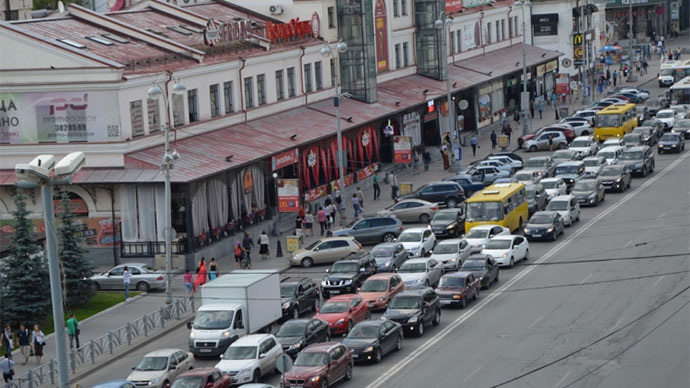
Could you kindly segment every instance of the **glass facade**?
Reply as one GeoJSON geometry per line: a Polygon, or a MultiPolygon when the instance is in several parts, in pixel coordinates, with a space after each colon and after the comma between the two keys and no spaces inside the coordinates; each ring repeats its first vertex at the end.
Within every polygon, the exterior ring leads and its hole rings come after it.
{"type": "Polygon", "coordinates": [[[417,48],[417,56],[418,74],[440,80],[445,80],[447,72],[446,39],[444,31],[434,27],[434,24],[438,17],[445,8],[445,4],[443,0],[415,0],[415,13],[417,28],[416,42],[417,48]]]}
{"type": "Polygon", "coordinates": [[[376,83],[376,63],[373,6],[372,0],[337,0],[337,13],[340,37],[348,45],[348,50],[340,55],[340,68],[342,89],[342,93],[348,93],[355,99],[369,103],[377,102],[376,83]]]}

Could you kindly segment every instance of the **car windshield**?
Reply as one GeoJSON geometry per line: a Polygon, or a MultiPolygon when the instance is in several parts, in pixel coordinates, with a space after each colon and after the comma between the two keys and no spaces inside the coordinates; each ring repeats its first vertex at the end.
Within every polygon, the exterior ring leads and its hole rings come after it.
{"type": "Polygon", "coordinates": [[[660,111],[662,112],[658,112],[656,115],[657,118],[673,118],[675,114],[673,111],[660,111]]]}
{"type": "Polygon", "coordinates": [[[140,371],[155,371],[166,370],[168,362],[168,357],[163,356],[163,357],[158,356],[156,357],[144,357],[138,364],[135,368],[135,370],[140,371]]]}
{"type": "Polygon", "coordinates": [[[322,353],[312,352],[303,352],[299,354],[294,363],[295,366],[303,366],[308,367],[319,366],[323,366],[327,365],[327,359],[326,354],[322,353]]]}
{"type": "Polygon", "coordinates": [[[332,273],[348,273],[357,272],[359,266],[358,263],[348,262],[349,263],[337,262],[332,265],[332,266],[329,272],[332,273]]]}
{"type": "Polygon", "coordinates": [[[528,199],[535,199],[536,197],[536,189],[531,188],[527,188],[526,190],[526,194],[528,199]]]}
{"type": "Polygon", "coordinates": [[[488,229],[484,229],[477,228],[470,230],[470,232],[464,237],[471,239],[480,239],[487,238],[489,234],[490,230],[488,229]]]}
{"type": "Polygon", "coordinates": [[[501,219],[503,211],[502,210],[503,207],[501,202],[473,202],[467,204],[467,221],[488,221],[492,220],[495,221],[501,219]]]}
{"type": "Polygon", "coordinates": [[[172,384],[170,388],[201,388],[203,383],[203,377],[199,376],[178,376],[172,384]]]}
{"type": "Polygon", "coordinates": [[[586,148],[590,146],[591,144],[592,143],[588,140],[575,140],[571,143],[571,147],[582,148],[586,148]]]}
{"type": "Polygon", "coordinates": [[[649,133],[651,130],[651,128],[649,127],[636,127],[638,128],[633,129],[632,133],[635,134],[639,134],[640,136],[649,135],[649,133]]]}
{"type": "Polygon", "coordinates": [[[674,123],[674,127],[677,128],[689,128],[690,126],[690,120],[679,120],[674,123]]]}
{"type": "Polygon", "coordinates": [[[290,322],[288,321],[282,325],[275,335],[277,337],[291,337],[300,336],[304,335],[305,331],[306,322],[290,322]]]}
{"type": "Polygon", "coordinates": [[[450,254],[457,253],[459,249],[459,247],[458,243],[441,243],[443,244],[439,244],[434,248],[433,252],[436,254],[450,254]]]}
{"type": "Polygon", "coordinates": [[[389,247],[374,247],[371,252],[371,253],[375,258],[378,257],[389,257],[393,255],[395,248],[391,246],[389,247]]]}
{"type": "Polygon", "coordinates": [[[559,152],[554,152],[553,156],[553,159],[572,159],[572,153],[568,151],[561,151],[559,152]]]}
{"type": "Polygon", "coordinates": [[[579,174],[580,170],[580,166],[576,165],[562,165],[556,167],[556,175],[567,174],[579,174]]]}
{"type": "Polygon", "coordinates": [[[398,241],[401,242],[417,242],[421,241],[422,235],[422,233],[418,232],[404,232],[399,235],[398,241]]]}
{"type": "Polygon", "coordinates": [[[551,211],[563,211],[568,210],[569,206],[569,201],[557,201],[551,200],[547,206],[546,210],[551,211]]]}
{"type": "Polygon", "coordinates": [[[281,298],[290,298],[295,295],[296,285],[281,285],[280,290],[281,294],[281,298]]]}
{"type": "Polygon", "coordinates": [[[514,175],[514,179],[518,182],[532,181],[533,180],[533,176],[532,173],[518,173],[514,175]]]}
{"type": "Polygon", "coordinates": [[[439,283],[439,287],[455,288],[456,287],[464,287],[465,285],[465,278],[453,276],[445,276],[440,279],[439,283]]]}
{"type": "Polygon", "coordinates": [[[256,358],[257,348],[256,346],[229,346],[223,355],[223,359],[228,360],[243,360],[254,359],[256,358]]]}
{"type": "Polygon", "coordinates": [[[600,165],[600,164],[599,160],[594,159],[590,159],[588,160],[584,160],[583,162],[586,167],[596,167],[600,165]]]}
{"type": "Polygon", "coordinates": [[[481,271],[486,269],[486,262],[483,260],[466,260],[462,265],[460,270],[463,271],[481,271]]]}
{"type": "Polygon", "coordinates": [[[547,159],[543,158],[529,158],[525,164],[525,167],[529,168],[530,167],[535,168],[542,167],[546,166],[547,162],[547,159]]]}
{"type": "Polygon", "coordinates": [[[623,172],[623,167],[621,166],[612,165],[610,166],[606,166],[602,171],[600,175],[605,176],[618,176],[622,174],[623,172]]]}
{"type": "Polygon", "coordinates": [[[601,151],[597,153],[597,155],[602,156],[607,159],[614,159],[615,157],[615,152],[613,151],[601,151]]]}
{"type": "Polygon", "coordinates": [[[319,312],[320,313],[326,313],[324,314],[333,313],[342,313],[346,311],[348,307],[348,302],[326,302],[322,307],[319,312]]]}
{"type": "Polygon", "coordinates": [[[361,291],[364,292],[383,292],[387,290],[388,284],[387,280],[381,279],[369,279],[362,284],[361,291]]]}
{"type": "Polygon", "coordinates": [[[321,240],[317,240],[317,241],[311,244],[306,247],[305,246],[305,250],[312,250],[322,242],[321,240]]]}
{"type": "Polygon", "coordinates": [[[229,328],[232,322],[234,312],[231,310],[226,310],[224,311],[198,311],[195,317],[193,325],[195,329],[208,330],[222,329],[229,328]]]}
{"type": "Polygon", "coordinates": [[[371,324],[363,325],[360,324],[354,327],[347,336],[347,338],[356,339],[365,339],[378,338],[379,327],[371,324]]]}
{"type": "Polygon", "coordinates": [[[390,303],[389,307],[393,309],[419,309],[421,305],[420,297],[410,296],[396,296],[390,303]]]}
{"type": "Polygon", "coordinates": [[[543,181],[541,182],[542,186],[546,189],[557,189],[558,187],[558,183],[560,182],[553,180],[549,180],[551,181],[543,181]]]}
{"type": "Polygon", "coordinates": [[[660,139],[660,141],[664,141],[673,142],[678,140],[678,136],[673,134],[664,134],[660,139]]]}
{"type": "Polygon", "coordinates": [[[414,273],[425,272],[426,270],[426,263],[424,262],[406,262],[401,266],[398,272],[403,273],[414,273]]]}
{"type": "Polygon", "coordinates": [[[633,133],[624,135],[623,140],[626,143],[640,143],[641,141],[641,136],[638,134],[631,134],[633,133]]]}
{"type": "Polygon", "coordinates": [[[593,179],[588,179],[584,180],[581,180],[576,182],[572,190],[575,191],[590,191],[595,189],[596,185],[596,181],[593,179]]]}
{"type": "Polygon", "coordinates": [[[534,215],[529,221],[528,223],[533,224],[551,224],[552,222],[552,217],[549,216],[545,214],[537,214],[539,215],[534,215]]]}
{"type": "Polygon", "coordinates": [[[616,127],[621,126],[621,114],[597,114],[595,120],[597,127],[616,127]]]}
{"type": "Polygon", "coordinates": [[[444,211],[437,213],[433,218],[434,221],[452,221],[457,219],[457,213],[453,211],[444,211]]]}
{"type": "Polygon", "coordinates": [[[660,70],[659,74],[662,76],[666,76],[673,75],[673,69],[671,68],[663,68],[665,69],[660,69],[660,70]]]}
{"type": "Polygon", "coordinates": [[[501,239],[492,239],[494,240],[489,240],[489,242],[485,245],[485,249],[501,249],[499,250],[509,249],[511,245],[512,241],[511,240],[501,239]]]}
{"type": "Polygon", "coordinates": [[[623,153],[621,158],[625,160],[639,160],[644,158],[644,151],[629,151],[623,153]]]}

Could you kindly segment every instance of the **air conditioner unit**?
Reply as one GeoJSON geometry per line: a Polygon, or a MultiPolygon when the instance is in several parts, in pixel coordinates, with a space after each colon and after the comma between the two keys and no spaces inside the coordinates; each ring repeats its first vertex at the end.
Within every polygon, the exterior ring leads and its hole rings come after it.
{"type": "Polygon", "coordinates": [[[283,9],[282,6],[278,5],[271,5],[269,8],[270,13],[273,15],[280,15],[283,13],[283,9]]]}

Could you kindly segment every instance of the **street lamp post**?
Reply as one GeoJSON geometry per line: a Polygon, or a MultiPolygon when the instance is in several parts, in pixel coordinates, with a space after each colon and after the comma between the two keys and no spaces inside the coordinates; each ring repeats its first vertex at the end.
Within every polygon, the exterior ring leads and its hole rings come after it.
{"type": "MultiPolygon", "coordinates": [[[[164,231],[166,270],[166,295],[165,302],[168,306],[173,303],[172,294],[172,268],[171,245],[172,236],[171,217],[171,194],[170,171],[174,166],[175,161],[180,158],[176,150],[170,152],[169,141],[170,124],[168,93],[163,94],[162,90],[158,84],[154,84],[148,91],[148,97],[152,99],[156,99],[162,96],[166,111],[166,125],[164,126],[165,148],[162,165],[159,167],[165,172],[164,195],[165,209],[164,222],[165,226],[164,231]]],[[[173,94],[182,94],[186,90],[185,86],[177,82],[172,89],[173,94]]]]}
{"type": "Polygon", "coordinates": [[[277,178],[278,180],[278,175],[275,171],[272,176],[274,183],[276,207],[275,208],[276,214],[276,218],[274,226],[274,234],[279,237],[281,236],[281,215],[279,206],[278,185],[277,178]]]}
{"type": "Polygon", "coordinates": [[[56,355],[58,367],[58,378],[59,388],[69,388],[68,358],[67,353],[64,322],[63,295],[61,286],[60,267],[59,263],[53,200],[53,186],[71,184],[73,175],[77,173],[83,166],[85,162],[85,156],[83,152],[75,152],[69,154],[56,164],[53,155],[39,155],[28,164],[16,164],[15,171],[19,179],[17,186],[21,188],[41,188],[42,201],[46,240],[46,253],[48,261],[51,292],[51,299],[56,346],[56,355]]]}
{"type": "Polygon", "coordinates": [[[343,153],[342,134],[340,112],[339,106],[341,95],[341,84],[339,60],[340,54],[345,53],[348,48],[346,42],[339,41],[336,45],[335,49],[338,55],[331,48],[329,44],[325,42],[325,47],[322,48],[320,52],[324,58],[330,57],[335,59],[335,88],[334,105],[336,109],[337,139],[337,162],[339,174],[338,186],[340,190],[344,190],[344,172],[343,153]]]}
{"type": "Polygon", "coordinates": [[[632,4],[633,6],[633,1],[629,1],[629,62],[629,66],[627,82],[636,82],[638,78],[634,75],[633,66],[633,9],[632,4]]]}
{"type": "MultiPolygon", "coordinates": [[[[446,76],[446,89],[448,109],[448,131],[454,135],[456,147],[460,147],[459,138],[459,134],[456,132],[454,124],[454,108],[451,96],[450,72],[448,69],[446,76]]],[[[448,29],[453,22],[453,19],[449,17],[445,12],[441,12],[440,17],[434,23],[435,28],[442,31],[444,40],[446,42],[443,53],[440,57],[440,60],[448,61],[445,53],[450,52],[449,48],[448,29]]],[[[453,153],[452,171],[460,171],[460,166],[458,158],[453,153]]]]}
{"type": "Polygon", "coordinates": [[[531,7],[531,2],[527,0],[524,3],[520,0],[518,0],[515,5],[521,7],[522,21],[522,58],[523,76],[523,91],[521,95],[521,114],[522,134],[525,135],[529,133],[528,126],[529,128],[527,121],[530,101],[527,89],[527,77],[526,54],[526,28],[524,6],[531,7]]]}

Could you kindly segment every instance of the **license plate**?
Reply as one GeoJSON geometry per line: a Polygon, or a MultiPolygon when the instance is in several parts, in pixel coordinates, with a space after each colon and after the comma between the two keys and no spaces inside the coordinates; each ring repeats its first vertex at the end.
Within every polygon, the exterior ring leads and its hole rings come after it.
{"type": "Polygon", "coordinates": [[[542,235],[540,234],[536,234],[532,235],[532,237],[542,237],[542,235]]]}
{"type": "Polygon", "coordinates": [[[339,294],[340,292],[340,291],[336,289],[334,290],[329,290],[328,292],[331,294],[339,294]]]}
{"type": "Polygon", "coordinates": [[[209,349],[200,349],[199,351],[202,353],[209,353],[213,350],[209,349]]]}
{"type": "Polygon", "coordinates": [[[440,300],[440,304],[445,305],[449,304],[452,302],[449,300],[440,300]]]}
{"type": "Polygon", "coordinates": [[[354,354],[351,356],[355,359],[359,358],[361,356],[358,354],[354,354]]]}

